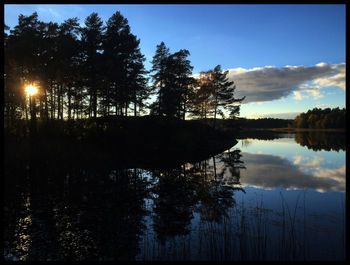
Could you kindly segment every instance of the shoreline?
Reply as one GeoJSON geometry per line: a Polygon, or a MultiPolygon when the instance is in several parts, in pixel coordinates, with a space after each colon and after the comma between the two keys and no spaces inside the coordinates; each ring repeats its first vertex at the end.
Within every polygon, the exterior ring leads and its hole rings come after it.
{"type": "Polygon", "coordinates": [[[324,129],[308,128],[270,128],[266,130],[269,130],[274,131],[289,132],[293,133],[298,132],[338,132],[345,133],[346,131],[346,129],[344,128],[328,129],[324,129]]]}

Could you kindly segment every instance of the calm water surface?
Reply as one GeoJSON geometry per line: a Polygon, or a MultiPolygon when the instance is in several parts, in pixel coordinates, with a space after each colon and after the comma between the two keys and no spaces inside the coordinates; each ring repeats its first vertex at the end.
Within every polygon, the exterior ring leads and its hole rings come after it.
{"type": "Polygon", "coordinates": [[[23,164],[13,161],[5,166],[4,247],[4,258],[10,260],[197,260],[345,260],[345,140],[339,144],[339,137],[315,139],[311,136],[288,134],[270,140],[254,139],[242,139],[229,150],[203,161],[187,164],[171,169],[110,168],[76,167],[64,167],[59,163],[44,161],[39,164],[23,164]]]}

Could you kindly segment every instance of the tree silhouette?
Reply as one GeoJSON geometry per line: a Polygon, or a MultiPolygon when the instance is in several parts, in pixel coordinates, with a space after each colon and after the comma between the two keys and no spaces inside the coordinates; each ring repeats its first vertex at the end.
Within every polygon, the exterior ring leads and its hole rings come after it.
{"type": "Polygon", "coordinates": [[[295,118],[293,123],[294,127],[299,128],[313,128],[317,129],[340,128],[346,128],[346,108],[340,109],[338,107],[333,109],[328,108],[324,109],[315,108],[306,112],[307,113],[302,113],[295,118]]]}

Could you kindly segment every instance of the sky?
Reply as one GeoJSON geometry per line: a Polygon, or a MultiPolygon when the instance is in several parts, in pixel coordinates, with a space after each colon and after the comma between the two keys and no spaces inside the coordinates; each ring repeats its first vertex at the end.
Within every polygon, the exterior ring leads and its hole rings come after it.
{"type": "Polygon", "coordinates": [[[32,4],[5,4],[4,9],[4,22],[12,29],[18,22],[18,14],[29,15],[36,11],[41,21],[47,22],[51,21],[60,23],[69,18],[78,17],[82,27],[86,17],[95,11],[105,23],[118,10],[127,19],[132,33],[139,38],[141,51],[146,57],[145,67],[151,69],[151,61],[157,46],[163,41],[172,53],[186,48],[190,53],[189,59],[193,68],[193,75],[212,69],[217,65],[228,71],[228,78],[236,83],[236,97],[246,97],[241,107],[240,116],[250,118],[293,118],[300,113],[315,108],[344,108],[346,104],[345,96],[346,36],[345,4],[325,5],[288,5],[284,4],[256,5],[249,4],[243,5],[232,4],[228,5],[206,5],[202,4],[190,5],[127,4],[119,5],[108,4],[104,5],[32,4]]]}

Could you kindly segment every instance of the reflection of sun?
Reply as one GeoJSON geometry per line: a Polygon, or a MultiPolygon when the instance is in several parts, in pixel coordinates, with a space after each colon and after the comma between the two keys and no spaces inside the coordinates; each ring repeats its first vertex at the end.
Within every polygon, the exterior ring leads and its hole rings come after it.
{"type": "Polygon", "coordinates": [[[32,96],[33,95],[37,93],[38,91],[38,90],[35,86],[31,85],[30,85],[25,88],[28,95],[32,96]]]}

